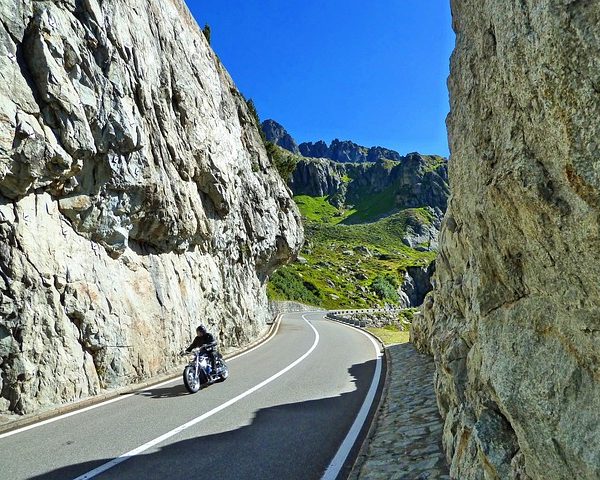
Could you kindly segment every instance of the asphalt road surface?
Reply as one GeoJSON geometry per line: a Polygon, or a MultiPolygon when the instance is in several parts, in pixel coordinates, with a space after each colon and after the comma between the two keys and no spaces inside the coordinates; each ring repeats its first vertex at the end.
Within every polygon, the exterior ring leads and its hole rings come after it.
{"type": "Polygon", "coordinates": [[[214,384],[192,395],[187,393],[180,378],[109,403],[23,431],[0,435],[0,479],[14,480],[25,479],[184,479],[195,478],[228,479],[328,479],[345,478],[365,430],[364,416],[373,410],[373,400],[380,385],[382,363],[376,343],[359,330],[323,318],[323,314],[284,314],[277,335],[256,349],[228,361],[230,376],[225,382],[214,384]]]}

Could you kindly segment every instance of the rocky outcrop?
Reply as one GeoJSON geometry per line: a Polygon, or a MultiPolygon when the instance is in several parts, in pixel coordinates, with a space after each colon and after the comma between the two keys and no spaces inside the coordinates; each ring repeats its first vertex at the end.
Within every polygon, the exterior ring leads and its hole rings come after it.
{"type": "Polygon", "coordinates": [[[324,196],[333,196],[339,191],[343,184],[343,177],[345,173],[344,167],[326,159],[300,159],[296,165],[288,183],[294,194],[295,195],[307,195],[319,197],[324,196]]]}
{"type": "Polygon", "coordinates": [[[450,193],[448,185],[447,162],[443,157],[423,155],[416,153],[410,153],[398,162],[384,161],[379,161],[373,164],[366,164],[347,167],[347,175],[352,178],[352,182],[348,185],[346,197],[349,203],[359,202],[362,197],[390,189],[394,196],[393,209],[416,208],[428,206],[434,209],[441,215],[446,210],[448,197],[450,193]]]}
{"type": "Polygon", "coordinates": [[[414,324],[413,338],[420,347],[435,354],[438,405],[445,420],[444,443],[454,479],[600,479],[600,424],[597,417],[600,404],[600,345],[598,341],[600,304],[598,247],[600,242],[599,124],[596,114],[600,112],[599,80],[600,40],[597,28],[600,17],[600,5],[596,2],[484,2],[453,0],[453,23],[457,36],[450,77],[451,112],[448,121],[452,160],[450,166],[451,199],[441,235],[433,295],[426,298],[425,317],[414,324]]]}
{"type": "Polygon", "coordinates": [[[431,282],[431,278],[435,270],[435,262],[433,262],[427,266],[411,266],[407,267],[404,273],[404,280],[400,288],[399,293],[405,301],[405,307],[417,307],[422,305],[426,295],[431,291],[432,287],[431,282]]]}
{"type": "Polygon", "coordinates": [[[376,162],[382,160],[387,160],[400,161],[402,157],[398,152],[378,146],[368,148],[349,141],[342,141],[335,139],[328,145],[323,141],[301,143],[299,146],[300,153],[306,157],[319,158],[327,158],[337,162],[349,163],[376,162]]]}
{"type": "MultiPolygon", "coordinates": [[[[388,161],[380,161],[373,163],[341,163],[322,158],[307,158],[299,160],[290,178],[289,185],[295,195],[330,196],[330,202],[338,206],[356,204],[375,194],[390,193],[386,197],[387,204],[380,207],[387,208],[389,213],[407,208],[430,207],[435,218],[436,238],[440,220],[446,209],[449,192],[447,173],[447,161],[442,157],[421,155],[412,152],[398,162],[388,161]]],[[[412,231],[407,233],[413,236],[423,233],[412,231]]]]}
{"type": "Polygon", "coordinates": [[[273,120],[269,119],[262,122],[261,127],[267,141],[271,142],[295,154],[299,154],[300,152],[298,146],[293,138],[283,126],[273,120]]]}
{"type": "Polygon", "coordinates": [[[0,5],[0,198],[0,411],[24,413],[99,392],[103,388],[127,384],[169,369],[178,362],[176,352],[190,341],[195,324],[205,321],[225,348],[244,344],[263,332],[268,313],[264,282],[275,267],[293,257],[303,241],[298,214],[286,187],[268,161],[259,132],[243,100],[181,0],[158,2],[143,0],[100,2],[95,0],[52,2],[21,0],[0,5]]]}

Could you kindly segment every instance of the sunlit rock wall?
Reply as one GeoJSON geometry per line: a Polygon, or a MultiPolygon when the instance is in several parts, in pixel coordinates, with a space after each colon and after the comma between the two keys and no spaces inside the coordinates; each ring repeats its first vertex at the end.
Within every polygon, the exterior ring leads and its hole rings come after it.
{"type": "Polygon", "coordinates": [[[271,270],[295,255],[303,239],[297,211],[286,187],[267,158],[257,129],[244,101],[181,0],[32,1],[0,2],[0,411],[23,413],[96,393],[103,388],[127,384],[169,369],[178,362],[176,353],[192,339],[194,326],[203,321],[217,335],[223,348],[242,345],[263,332],[268,315],[264,283],[271,270]]]}

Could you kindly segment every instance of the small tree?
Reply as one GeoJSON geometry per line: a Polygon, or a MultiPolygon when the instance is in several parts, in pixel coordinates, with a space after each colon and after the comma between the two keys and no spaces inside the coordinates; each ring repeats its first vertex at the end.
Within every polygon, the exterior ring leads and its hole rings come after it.
{"type": "Polygon", "coordinates": [[[274,143],[266,141],[265,146],[268,155],[284,182],[288,181],[296,167],[298,159],[295,155],[286,151],[280,147],[276,146],[274,143]]]}
{"type": "Polygon", "coordinates": [[[267,141],[265,134],[261,126],[261,122],[255,105],[252,99],[247,99],[242,95],[247,105],[249,113],[255,124],[258,130],[268,155],[272,163],[276,168],[284,182],[287,182],[295,168],[298,160],[296,156],[275,145],[274,143],[267,141]]]}
{"type": "Polygon", "coordinates": [[[205,24],[204,29],[203,27],[202,31],[209,45],[211,44],[211,29],[209,24],[205,24]]]}
{"type": "Polygon", "coordinates": [[[264,133],[261,127],[261,124],[259,116],[253,100],[251,99],[246,99],[246,103],[250,114],[253,119],[261,137],[262,141],[266,144],[267,141],[264,133]]]}
{"type": "Polygon", "coordinates": [[[396,304],[399,300],[399,296],[397,292],[398,284],[397,280],[390,274],[384,275],[377,275],[370,285],[372,289],[382,300],[389,301],[396,304]]]}

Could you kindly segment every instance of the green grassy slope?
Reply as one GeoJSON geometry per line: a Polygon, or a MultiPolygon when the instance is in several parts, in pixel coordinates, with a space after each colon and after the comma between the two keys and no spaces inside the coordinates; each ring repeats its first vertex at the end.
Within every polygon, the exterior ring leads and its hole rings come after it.
{"type": "Polygon", "coordinates": [[[416,223],[429,223],[432,219],[426,209],[407,209],[371,223],[351,224],[347,225],[340,223],[358,212],[365,219],[376,217],[382,213],[377,208],[377,202],[366,203],[373,208],[363,208],[359,205],[351,210],[338,209],[329,203],[325,197],[295,196],[304,219],[307,242],[301,253],[302,261],[280,268],[272,277],[268,287],[269,298],[294,300],[327,308],[360,308],[395,303],[393,295],[382,297],[386,284],[399,286],[405,267],[413,265],[427,265],[435,258],[435,252],[419,252],[404,245],[401,240],[407,225],[416,223]]]}

